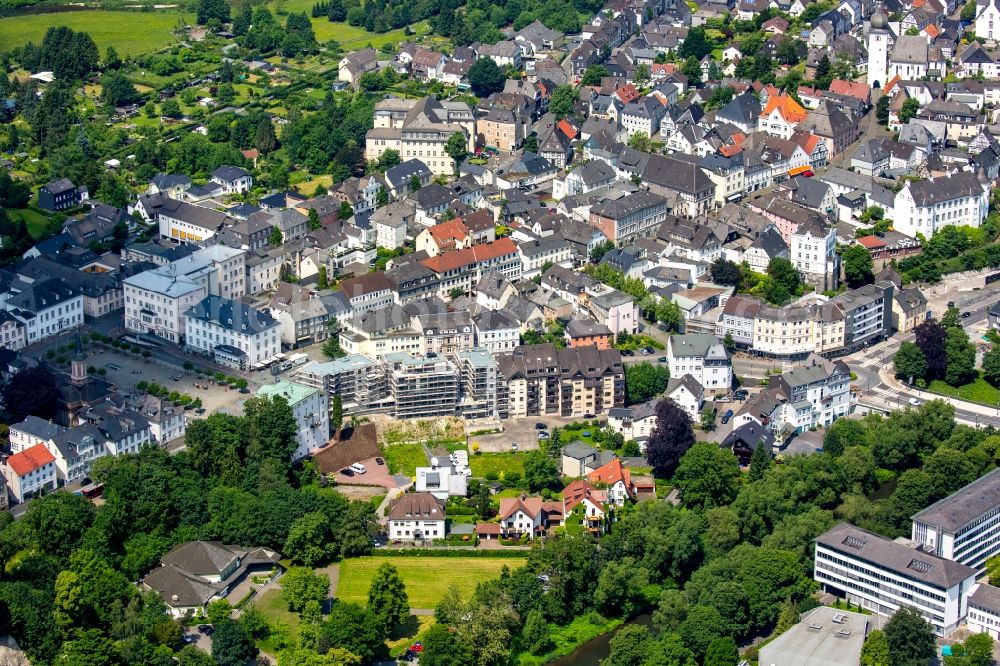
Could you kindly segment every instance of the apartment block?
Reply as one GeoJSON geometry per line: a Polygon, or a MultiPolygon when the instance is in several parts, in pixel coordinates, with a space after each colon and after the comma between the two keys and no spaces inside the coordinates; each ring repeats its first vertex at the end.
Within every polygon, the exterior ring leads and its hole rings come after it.
{"type": "Polygon", "coordinates": [[[460,376],[459,394],[460,398],[458,407],[460,415],[467,419],[480,419],[497,417],[498,366],[492,354],[485,349],[473,349],[456,352],[456,362],[460,376]]]}
{"type": "Polygon", "coordinates": [[[301,367],[295,374],[296,382],[321,390],[332,401],[334,395],[340,395],[344,413],[357,415],[388,410],[389,390],[385,366],[381,363],[361,355],[355,354],[327,362],[311,362],[301,367]]]}
{"type": "Polygon", "coordinates": [[[466,104],[461,102],[440,101],[432,96],[416,100],[393,98],[381,100],[376,104],[374,114],[374,128],[368,131],[366,138],[365,156],[367,160],[376,160],[387,150],[394,150],[398,152],[402,161],[418,159],[429,167],[435,175],[453,175],[454,162],[444,149],[449,138],[457,132],[464,133],[468,140],[467,148],[471,153],[475,147],[475,120],[472,109],[466,104]]]}
{"type": "Polygon", "coordinates": [[[782,418],[785,423],[800,433],[814,426],[830,425],[834,420],[850,413],[854,402],[850,388],[850,368],[841,361],[829,361],[817,355],[810,355],[805,365],[799,365],[772,378],[771,382],[786,398],[782,418]]]}
{"type": "Polygon", "coordinates": [[[306,457],[313,450],[326,445],[330,437],[329,404],[326,395],[317,388],[294,382],[283,380],[273,384],[263,386],[257,391],[257,396],[280,397],[286,400],[291,408],[297,425],[296,442],[296,449],[292,455],[293,461],[306,457]]]}
{"type": "Polygon", "coordinates": [[[390,391],[395,403],[394,408],[394,416],[399,419],[426,418],[440,416],[451,416],[455,414],[458,403],[458,374],[455,366],[448,359],[438,356],[419,356],[403,353],[387,354],[384,359],[387,366],[390,391]]]}
{"type": "Polygon", "coordinates": [[[729,391],[732,386],[733,376],[731,359],[729,353],[715,336],[706,334],[688,334],[668,337],[667,354],[671,377],[679,378],[689,374],[707,391],[729,391]]]}
{"type": "Polygon", "coordinates": [[[634,194],[615,200],[607,200],[593,206],[590,210],[589,222],[619,247],[626,246],[638,238],[654,235],[662,222],[667,218],[667,200],[663,197],[647,191],[639,191],[634,194]]]}
{"type": "Polygon", "coordinates": [[[242,302],[210,295],[184,313],[186,334],[185,345],[187,349],[211,357],[219,364],[242,370],[258,367],[280,354],[280,323],[268,313],[254,308],[242,302]]]}

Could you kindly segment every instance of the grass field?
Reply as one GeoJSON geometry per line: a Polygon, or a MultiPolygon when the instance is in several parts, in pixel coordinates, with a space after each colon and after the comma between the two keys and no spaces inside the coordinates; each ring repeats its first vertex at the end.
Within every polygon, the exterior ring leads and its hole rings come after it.
{"type": "Polygon", "coordinates": [[[511,472],[516,472],[524,476],[524,453],[485,453],[475,455],[470,458],[470,468],[473,476],[482,477],[491,472],[507,474],[511,472]]]}
{"type": "Polygon", "coordinates": [[[9,49],[23,45],[29,41],[40,42],[47,28],[61,25],[91,34],[102,56],[108,46],[113,45],[120,55],[135,55],[154,51],[175,40],[173,29],[180,16],[192,23],[194,15],[174,12],[121,12],[98,10],[26,15],[4,18],[0,18],[0,44],[9,49]]]}
{"type": "Polygon", "coordinates": [[[10,219],[14,221],[23,220],[25,223],[29,233],[35,239],[39,238],[45,230],[48,220],[44,215],[33,210],[29,209],[6,209],[7,214],[10,219]]]}
{"type": "Polygon", "coordinates": [[[479,581],[498,577],[505,564],[512,570],[524,565],[524,560],[517,558],[439,557],[396,557],[372,556],[345,560],[340,565],[340,576],[336,593],[337,599],[366,605],[369,586],[376,570],[380,565],[387,562],[395,566],[405,584],[411,608],[433,609],[451,585],[457,585],[464,598],[469,597],[479,581]]]}
{"type": "Polygon", "coordinates": [[[270,644],[282,636],[293,642],[298,639],[299,625],[299,616],[295,613],[288,611],[287,604],[282,598],[280,589],[271,587],[258,597],[254,603],[266,618],[274,635],[262,641],[261,648],[273,654],[274,646],[270,644]]]}
{"type": "Polygon", "coordinates": [[[404,474],[410,476],[415,475],[415,469],[419,466],[426,466],[429,462],[421,445],[417,444],[395,444],[384,447],[384,455],[391,474],[404,474]]]}
{"type": "Polygon", "coordinates": [[[973,382],[960,387],[953,387],[940,380],[932,381],[929,387],[931,391],[950,396],[995,406],[1000,405],[1000,390],[990,384],[979,375],[973,382]]]}

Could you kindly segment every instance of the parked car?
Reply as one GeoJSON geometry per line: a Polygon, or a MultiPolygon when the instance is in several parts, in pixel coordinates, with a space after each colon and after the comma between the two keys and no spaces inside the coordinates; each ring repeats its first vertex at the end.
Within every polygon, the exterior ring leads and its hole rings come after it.
{"type": "Polygon", "coordinates": [[[424,648],[423,649],[422,643],[418,642],[410,646],[410,650],[418,654],[422,652],[424,648]]]}
{"type": "Polygon", "coordinates": [[[538,439],[541,440],[547,439],[550,437],[550,433],[546,431],[542,431],[538,432],[538,439]]]}
{"type": "Polygon", "coordinates": [[[584,419],[591,420],[595,418],[596,418],[594,414],[590,413],[585,413],[583,416],[584,419]]]}
{"type": "Polygon", "coordinates": [[[197,631],[205,635],[211,635],[214,631],[214,626],[206,624],[202,624],[197,627],[197,631]]]}
{"type": "Polygon", "coordinates": [[[662,356],[657,359],[658,361],[658,363],[667,363],[668,361],[667,357],[666,356],[662,356]]]}
{"type": "Polygon", "coordinates": [[[354,472],[349,468],[343,468],[340,473],[345,476],[351,477],[354,476],[354,472]]]}
{"type": "Polygon", "coordinates": [[[375,460],[376,465],[384,465],[384,459],[380,457],[376,457],[375,460]]]}
{"type": "Polygon", "coordinates": [[[365,474],[367,470],[365,466],[359,463],[355,463],[351,465],[350,464],[349,469],[358,474],[365,474]]]}
{"type": "Polygon", "coordinates": [[[544,430],[547,428],[546,424],[541,422],[537,422],[534,426],[536,430],[544,430]]]}
{"type": "Polygon", "coordinates": [[[648,355],[652,355],[655,351],[654,348],[650,347],[645,347],[643,351],[648,355]]]}
{"type": "Polygon", "coordinates": [[[518,451],[518,446],[517,442],[512,442],[511,445],[511,450],[515,452],[518,451]]]}
{"type": "Polygon", "coordinates": [[[961,318],[967,318],[971,316],[971,312],[966,311],[966,312],[961,313],[961,318]]]}
{"type": "Polygon", "coordinates": [[[733,398],[740,400],[745,400],[748,396],[748,392],[744,389],[739,389],[733,393],[733,398]]]}
{"type": "Polygon", "coordinates": [[[620,352],[622,356],[627,356],[629,357],[634,356],[634,352],[631,350],[624,350],[620,352]]]}
{"type": "Polygon", "coordinates": [[[727,424],[734,414],[733,410],[729,409],[724,414],[721,420],[721,424],[727,424]]]}

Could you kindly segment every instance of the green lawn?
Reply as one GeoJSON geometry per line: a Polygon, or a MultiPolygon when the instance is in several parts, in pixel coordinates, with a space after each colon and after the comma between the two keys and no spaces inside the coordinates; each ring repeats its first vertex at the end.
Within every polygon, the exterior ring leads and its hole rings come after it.
{"type": "Polygon", "coordinates": [[[23,220],[27,227],[29,234],[35,239],[39,238],[44,232],[49,219],[44,215],[36,211],[27,209],[6,209],[8,217],[13,221],[23,220]]]}
{"type": "Polygon", "coordinates": [[[163,11],[147,12],[122,12],[99,10],[24,15],[0,19],[0,42],[4,49],[11,49],[32,41],[39,44],[48,27],[63,25],[78,31],[85,31],[93,38],[101,54],[112,44],[120,55],[135,55],[152,52],[174,41],[175,37],[172,32],[179,18],[184,17],[189,23],[194,21],[194,14],[163,11]]]}
{"type": "Polygon", "coordinates": [[[931,391],[950,396],[995,406],[1000,405],[1000,390],[990,384],[979,375],[973,382],[960,387],[953,387],[940,380],[932,381],[929,387],[931,391]]]}
{"type": "Polygon", "coordinates": [[[524,475],[524,452],[517,453],[485,453],[473,455],[470,459],[470,468],[473,476],[483,477],[491,471],[497,474],[515,472],[524,475]]]}
{"type": "Polygon", "coordinates": [[[420,444],[394,444],[384,447],[384,455],[391,474],[404,474],[408,476],[414,476],[416,467],[421,466],[427,466],[429,462],[420,444]]]}
{"type": "Polygon", "coordinates": [[[365,604],[372,577],[379,566],[387,562],[395,566],[405,584],[411,608],[434,609],[451,585],[457,585],[464,598],[468,598],[480,581],[498,577],[502,568],[506,566],[513,570],[523,565],[525,560],[519,558],[409,557],[372,556],[345,560],[340,565],[340,578],[337,586],[336,597],[341,600],[365,604]]]}
{"type": "Polygon", "coordinates": [[[272,628],[272,636],[262,641],[260,647],[274,655],[276,645],[273,644],[279,642],[283,634],[285,638],[292,642],[298,639],[299,623],[299,618],[297,614],[289,611],[286,603],[282,598],[280,589],[270,587],[253,602],[265,617],[272,628]]]}

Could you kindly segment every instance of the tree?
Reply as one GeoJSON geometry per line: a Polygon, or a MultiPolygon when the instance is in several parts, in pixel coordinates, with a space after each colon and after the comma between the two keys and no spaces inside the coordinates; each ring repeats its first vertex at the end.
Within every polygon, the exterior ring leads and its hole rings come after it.
{"type": "Polygon", "coordinates": [[[614,634],[610,642],[610,650],[608,658],[602,662],[605,666],[642,666],[650,649],[652,638],[648,629],[641,625],[627,624],[614,634]]]}
{"type": "MultiPolygon", "coordinates": [[[[458,666],[465,664],[472,663],[472,657],[468,648],[460,638],[456,632],[451,630],[445,625],[439,623],[434,625],[424,634],[423,643],[423,650],[420,654],[420,663],[426,666],[458,666]]],[[[524,633],[527,637],[527,625],[524,633]]],[[[529,623],[532,617],[529,615],[529,623]]]]}
{"type": "Polygon", "coordinates": [[[647,458],[656,476],[663,478],[671,476],[683,456],[694,443],[695,439],[690,417],[684,409],[671,399],[667,398],[660,401],[656,407],[656,422],[647,442],[647,458]]]}
{"type": "Polygon", "coordinates": [[[711,406],[707,406],[700,412],[700,423],[701,427],[704,432],[709,432],[715,429],[716,413],[715,409],[711,406]]]}
{"type": "Polygon", "coordinates": [[[861,444],[864,440],[866,433],[865,427],[857,421],[852,419],[838,419],[827,428],[823,441],[823,450],[833,456],[841,456],[849,446],[861,444]]]}
{"type": "Polygon", "coordinates": [[[670,376],[669,367],[657,365],[645,361],[638,363],[626,365],[625,369],[626,389],[626,400],[631,403],[643,402],[661,394],[666,390],[670,376]]]}
{"type": "Polygon", "coordinates": [[[140,100],[141,96],[135,88],[134,84],[125,76],[118,72],[110,72],[101,77],[102,90],[101,97],[102,101],[106,106],[113,107],[123,106],[128,104],[132,104],[140,100]]]}
{"type": "Polygon", "coordinates": [[[317,274],[317,288],[320,290],[325,290],[330,287],[327,270],[326,266],[321,265],[318,269],[317,274]]]}
{"type": "Polygon", "coordinates": [[[982,365],[982,370],[984,379],[994,385],[1000,385],[1000,347],[994,345],[991,349],[984,354],[982,365]]]}
{"type": "Polygon", "coordinates": [[[338,601],[333,604],[329,615],[322,626],[322,632],[325,638],[332,646],[345,649],[359,656],[365,662],[370,662],[385,651],[385,628],[380,624],[374,614],[367,609],[353,603],[338,601]]]}
{"type": "Polygon", "coordinates": [[[730,331],[727,331],[723,339],[723,345],[726,350],[731,354],[735,352],[736,348],[736,344],[734,339],[730,331]]]}
{"type": "Polygon", "coordinates": [[[876,629],[871,631],[865,640],[861,655],[861,666],[890,666],[890,661],[889,646],[885,634],[882,630],[876,629]]]}
{"type": "Polygon", "coordinates": [[[962,9],[960,16],[961,20],[965,22],[971,22],[975,21],[977,10],[977,3],[970,0],[965,3],[962,9]]]}
{"type": "Polygon", "coordinates": [[[948,329],[945,344],[945,354],[947,361],[947,366],[945,374],[945,381],[952,386],[961,386],[971,381],[976,375],[975,363],[976,357],[975,345],[970,342],[968,334],[962,327],[948,329]]]}
{"type": "Polygon", "coordinates": [[[636,150],[649,153],[654,151],[653,144],[649,136],[644,132],[639,131],[632,134],[628,140],[628,146],[636,150]]]}
{"type": "Polygon", "coordinates": [[[850,287],[855,288],[871,283],[874,279],[872,258],[870,253],[861,244],[856,244],[845,249],[840,256],[844,269],[844,275],[850,287]]]}
{"type": "Polygon", "coordinates": [[[928,363],[922,351],[915,343],[909,341],[905,341],[901,343],[893,360],[896,377],[905,381],[924,379],[928,371],[928,363]]]}
{"type": "Polygon", "coordinates": [[[309,230],[317,230],[323,227],[317,211],[315,208],[310,208],[308,214],[308,222],[307,222],[309,230]]]}
{"type": "Polygon", "coordinates": [[[231,619],[233,609],[228,600],[224,599],[218,599],[209,603],[206,607],[206,617],[209,623],[215,625],[219,624],[228,619],[231,619]]]}
{"type": "Polygon", "coordinates": [[[674,482],[680,490],[682,499],[685,505],[702,509],[729,504],[735,498],[740,471],[738,462],[730,450],[721,448],[714,443],[700,442],[690,447],[681,459],[674,476],[674,482]]]}
{"type": "Polygon", "coordinates": [[[330,427],[334,432],[340,429],[343,423],[343,412],[342,399],[340,394],[335,394],[332,401],[330,413],[330,427]]]}
{"type": "Polygon", "coordinates": [[[678,57],[685,59],[692,57],[699,61],[712,51],[712,45],[707,39],[705,30],[703,26],[697,26],[690,29],[687,35],[678,50],[678,57]]]}
{"type": "Polygon", "coordinates": [[[711,270],[712,282],[718,284],[728,286],[739,286],[742,279],[742,272],[739,264],[730,260],[724,258],[720,258],[711,265],[711,270]]]}
{"type": "Polygon", "coordinates": [[[368,609],[388,631],[402,624],[409,616],[409,602],[404,584],[395,567],[388,563],[383,563],[375,572],[370,585],[368,595],[368,609]]]}
{"type": "Polygon", "coordinates": [[[549,623],[545,620],[544,614],[539,609],[534,609],[528,614],[522,634],[524,642],[527,646],[530,653],[536,655],[540,655],[549,651],[552,646],[549,623]]]}
{"type": "Polygon", "coordinates": [[[894,614],[884,627],[885,638],[889,648],[890,662],[891,666],[908,666],[912,664],[925,663],[936,656],[936,642],[933,628],[926,622],[917,610],[909,607],[903,607],[894,614]]]}
{"type": "Polygon", "coordinates": [[[526,454],[524,462],[524,478],[529,490],[533,492],[539,492],[547,488],[554,490],[562,488],[560,471],[554,460],[540,451],[533,451],[526,454]]]}
{"type": "Polygon", "coordinates": [[[220,23],[227,23],[230,19],[230,13],[229,6],[225,0],[198,0],[196,8],[196,20],[199,25],[204,25],[214,18],[220,23]]]}
{"type": "Polygon", "coordinates": [[[580,82],[581,86],[595,86],[600,84],[602,78],[609,75],[608,69],[602,65],[590,65],[585,70],[580,82]]]}
{"type": "Polygon", "coordinates": [[[281,230],[277,227],[273,227],[268,238],[268,241],[271,246],[278,247],[283,244],[283,234],[281,230]]]}
{"type": "Polygon", "coordinates": [[[748,473],[748,479],[752,482],[763,478],[766,473],[770,468],[772,463],[771,456],[766,447],[763,441],[757,443],[757,445],[751,457],[750,466],[748,473]]]}
{"type": "MultiPolygon", "coordinates": [[[[315,511],[306,514],[296,519],[291,525],[282,551],[293,563],[303,565],[310,568],[325,561],[336,553],[337,545],[331,533],[329,519],[323,512],[315,511]]],[[[300,602],[296,600],[296,606],[304,606],[304,601],[300,602]]],[[[290,609],[292,604],[290,599],[286,599],[289,603],[290,609]]]]}
{"type": "Polygon", "coordinates": [[[771,259],[768,265],[767,272],[768,276],[777,284],[782,286],[789,294],[793,295],[797,294],[801,284],[801,275],[788,258],[780,257],[776,257],[771,259]]]}
{"type": "Polygon", "coordinates": [[[689,83],[696,86],[701,83],[702,71],[699,60],[692,56],[686,59],[683,64],[681,70],[684,75],[688,77],[689,83]]]}
{"type": "Polygon", "coordinates": [[[20,370],[9,381],[3,389],[3,400],[9,423],[18,423],[30,414],[45,420],[51,420],[57,415],[61,398],[61,392],[57,386],[55,377],[45,364],[20,370]]]}
{"type": "Polygon", "coordinates": [[[503,72],[491,58],[480,58],[474,62],[467,75],[471,90],[478,97],[485,98],[496,92],[500,92],[504,89],[506,77],[503,72]]]}
{"type": "Polygon", "coordinates": [[[341,358],[347,354],[339,346],[339,331],[332,331],[321,349],[322,354],[327,358],[331,360],[341,358]]]}
{"type": "Polygon", "coordinates": [[[735,666],[739,660],[738,648],[735,640],[731,637],[722,637],[714,640],[709,644],[705,657],[704,666],[735,666]]]}
{"type": "Polygon", "coordinates": [[[388,204],[389,199],[388,192],[385,187],[380,187],[376,195],[376,207],[379,208],[383,207],[388,204]]]}
{"type": "Polygon", "coordinates": [[[828,88],[832,80],[831,63],[828,55],[824,54],[823,56],[817,64],[814,80],[817,86],[824,88],[828,88]]]}
{"type": "Polygon", "coordinates": [[[282,597],[287,604],[290,611],[295,612],[301,612],[309,601],[315,601],[322,603],[328,596],[330,582],[328,575],[316,573],[306,567],[290,567],[282,578],[282,597]]]}
{"type": "Polygon", "coordinates": [[[696,654],[705,654],[710,644],[715,640],[723,636],[726,630],[725,621],[719,612],[714,606],[706,605],[699,605],[692,608],[679,629],[679,633],[686,647],[696,654]]]}
{"type": "Polygon", "coordinates": [[[945,351],[945,345],[947,333],[944,327],[934,319],[928,319],[914,328],[915,338],[915,343],[923,354],[927,367],[925,378],[929,380],[943,378],[947,369],[948,361],[945,351]]]}
{"type": "Polygon", "coordinates": [[[345,201],[341,203],[338,212],[338,218],[341,220],[346,220],[350,218],[354,215],[354,211],[350,204],[345,201]]]}
{"type": "Polygon", "coordinates": [[[549,110],[557,120],[565,117],[571,114],[575,103],[579,98],[578,90],[573,86],[569,84],[564,84],[556,87],[551,95],[549,106],[549,110]]]}
{"type": "Polygon", "coordinates": [[[589,255],[590,262],[597,265],[608,251],[615,249],[614,241],[606,240],[599,243],[592,248],[589,255]]]}
{"type": "Polygon", "coordinates": [[[909,98],[905,100],[899,113],[899,119],[901,123],[906,124],[920,111],[920,102],[915,98],[909,98]]]}
{"type": "MultiPolygon", "coordinates": [[[[462,131],[457,131],[451,135],[446,143],[444,150],[452,159],[454,163],[454,172],[457,177],[461,162],[465,159],[468,154],[466,135],[462,131]]],[[[493,62],[489,58],[484,61],[493,62]]],[[[483,60],[478,60],[477,63],[482,62],[483,60]]]]}
{"type": "Polygon", "coordinates": [[[889,112],[890,96],[883,94],[876,103],[876,117],[879,123],[884,125],[887,124],[889,117],[889,112]]]}
{"type": "Polygon", "coordinates": [[[981,633],[970,636],[965,642],[953,645],[952,651],[953,657],[944,657],[945,666],[990,666],[994,665],[993,654],[993,640],[988,634],[981,633]]]}
{"type": "Polygon", "coordinates": [[[225,620],[216,626],[212,638],[212,655],[219,666],[243,666],[256,655],[257,651],[252,638],[241,624],[232,620],[225,620]]]}
{"type": "Polygon", "coordinates": [[[409,186],[411,191],[414,192],[418,191],[422,186],[420,178],[416,173],[410,177],[409,186]]]}

